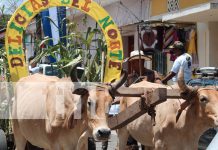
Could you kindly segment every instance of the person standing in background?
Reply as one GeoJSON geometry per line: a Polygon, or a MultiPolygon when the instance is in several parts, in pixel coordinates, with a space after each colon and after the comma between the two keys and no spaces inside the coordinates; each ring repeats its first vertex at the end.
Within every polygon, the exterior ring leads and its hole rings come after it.
{"type": "Polygon", "coordinates": [[[170,52],[174,54],[177,57],[173,64],[173,68],[172,66],[171,70],[167,76],[162,79],[162,83],[165,84],[167,84],[168,81],[172,79],[174,84],[178,83],[177,82],[177,75],[179,71],[180,67],[183,67],[184,73],[184,79],[186,83],[191,80],[192,74],[192,58],[189,54],[185,52],[184,44],[183,43],[179,41],[175,41],[174,44],[169,47],[171,49],[170,52]]]}

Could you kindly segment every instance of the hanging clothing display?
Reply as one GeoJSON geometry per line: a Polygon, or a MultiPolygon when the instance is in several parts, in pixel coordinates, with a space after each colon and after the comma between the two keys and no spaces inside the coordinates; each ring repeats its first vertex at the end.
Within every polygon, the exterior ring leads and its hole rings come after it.
{"type": "Polygon", "coordinates": [[[140,49],[144,51],[145,55],[152,55],[152,68],[163,74],[165,74],[167,70],[167,58],[165,54],[170,54],[170,57],[170,61],[174,61],[177,57],[172,54],[171,55],[169,50],[169,46],[176,41],[180,41],[185,44],[185,48],[190,55],[192,56],[193,60],[193,64],[194,68],[198,67],[199,62],[198,59],[196,38],[197,38],[196,34],[195,25],[193,24],[187,24],[183,23],[179,24],[180,23],[175,24],[169,23],[170,24],[164,23],[155,23],[153,24],[149,24],[141,28],[139,35],[140,40],[139,38],[140,49]]]}
{"type": "MultiPolygon", "coordinates": [[[[170,28],[166,28],[163,37],[164,35],[163,44],[163,49],[168,49],[169,46],[173,44],[171,43],[173,43],[178,40],[178,38],[176,30],[174,27],[168,27],[170,28]]],[[[175,56],[171,54],[170,59],[172,61],[173,61],[177,58],[175,56]]]]}
{"type": "Polygon", "coordinates": [[[157,36],[156,40],[157,38],[157,43],[155,47],[155,49],[159,50],[160,51],[164,50],[163,49],[163,40],[164,42],[163,38],[164,40],[163,34],[164,36],[165,31],[163,26],[156,26],[155,28],[157,31],[157,36]]]}
{"type": "Polygon", "coordinates": [[[187,51],[192,57],[192,62],[194,67],[198,67],[199,62],[198,61],[197,49],[196,42],[196,31],[193,29],[192,29],[189,34],[189,42],[187,47],[188,47],[187,51]]]}
{"type": "Polygon", "coordinates": [[[171,28],[166,29],[164,34],[163,49],[167,49],[173,42],[178,40],[178,38],[176,30],[174,27],[169,27],[171,28]]]}
{"type": "Polygon", "coordinates": [[[186,41],[186,32],[184,28],[178,28],[180,29],[175,29],[177,30],[177,34],[179,41],[183,42],[181,43],[186,43],[187,39],[186,41]]]}
{"type": "Polygon", "coordinates": [[[142,49],[145,53],[145,51],[150,51],[148,50],[154,49],[157,42],[157,31],[154,29],[144,29],[146,30],[142,30],[140,34],[141,44],[140,44],[142,48],[142,49]]]}

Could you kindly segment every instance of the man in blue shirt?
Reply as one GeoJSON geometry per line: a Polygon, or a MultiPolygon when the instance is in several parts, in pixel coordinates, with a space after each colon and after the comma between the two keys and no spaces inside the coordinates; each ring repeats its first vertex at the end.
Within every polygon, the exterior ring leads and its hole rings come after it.
{"type": "Polygon", "coordinates": [[[174,84],[177,83],[177,75],[179,71],[180,67],[182,67],[184,72],[184,79],[186,83],[190,80],[191,80],[192,72],[192,57],[187,53],[185,53],[184,43],[183,45],[183,43],[179,41],[175,41],[173,45],[168,48],[170,48],[172,53],[176,56],[177,56],[176,60],[174,61],[173,66],[171,70],[168,75],[164,78],[162,79],[162,83],[167,84],[167,82],[171,79],[173,80],[174,84]]]}

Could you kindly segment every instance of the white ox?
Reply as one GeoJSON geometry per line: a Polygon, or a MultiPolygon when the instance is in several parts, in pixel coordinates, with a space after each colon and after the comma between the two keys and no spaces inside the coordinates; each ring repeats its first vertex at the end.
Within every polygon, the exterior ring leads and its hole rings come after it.
{"type": "Polygon", "coordinates": [[[110,88],[106,87],[100,87],[96,86],[88,90],[84,88],[75,89],[72,85],[76,85],[71,82],[73,81],[77,81],[77,77],[75,74],[77,65],[73,66],[71,72],[71,79],[59,79],[55,77],[50,77],[38,74],[23,78],[17,83],[16,87],[15,100],[13,106],[12,117],[13,129],[17,150],[24,150],[27,140],[34,145],[49,150],[71,150],[78,149],[76,150],[88,149],[87,145],[88,137],[93,136],[96,141],[105,141],[110,137],[111,131],[107,124],[107,115],[105,111],[111,104],[113,100],[109,92],[117,89],[126,79],[126,75],[123,75],[120,80],[113,84],[110,88]],[[80,117],[80,111],[81,113],[81,120],[80,117]]]}
{"type": "MultiPolygon", "coordinates": [[[[127,141],[129,134],[139,142],[144,145],[152,147],[157,150],[198,150],[198,141],[201,134],[206,130],[211,127],[218,127],[218,93],[215,89],[209,88],[192,88],[185,85],[183,78],[183,74],[180,70],[178,84],[181,91],[181,95],[184,99],[167,99],[167,101],[156,106],[156,115],[155,119],[156,121],[156,125],[152,127],[151,117],[147,114],[143,115],[127,125],[127,126],[123,128],[118,130],[119,142],[119,150],[125,150],[127,141]],[[180,111],[181,106],[184,108],[177,122],[176,121],[177,116],[179,109],[180,111]]],[[[146,87],[151,88],[164,87],[164,85],[161,85],[144,81],[140,82],[131,86],[134,87],[146,87]]],[[[121,111],[125,110],[125,108],[129,106],[139,99],[137,98],[125,98],[121,102],[121,111]]]]}

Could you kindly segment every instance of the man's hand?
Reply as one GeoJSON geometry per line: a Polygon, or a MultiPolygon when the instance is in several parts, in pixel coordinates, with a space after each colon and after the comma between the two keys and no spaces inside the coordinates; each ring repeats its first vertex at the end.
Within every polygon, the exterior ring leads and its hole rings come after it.
{"type": "Polygon", "coordinates": [[[167,85],[167,81],[163,80],[165,81],[162,80],[161,82],[166,85],[167,85]]]}
{"type": "Polygon", "coordinates": [[[177,73],[171,72],[163,79],[162,78],[162,83],[165,84],[167,84],[168,81],[173,78],[176,74],[177,73]]]}

